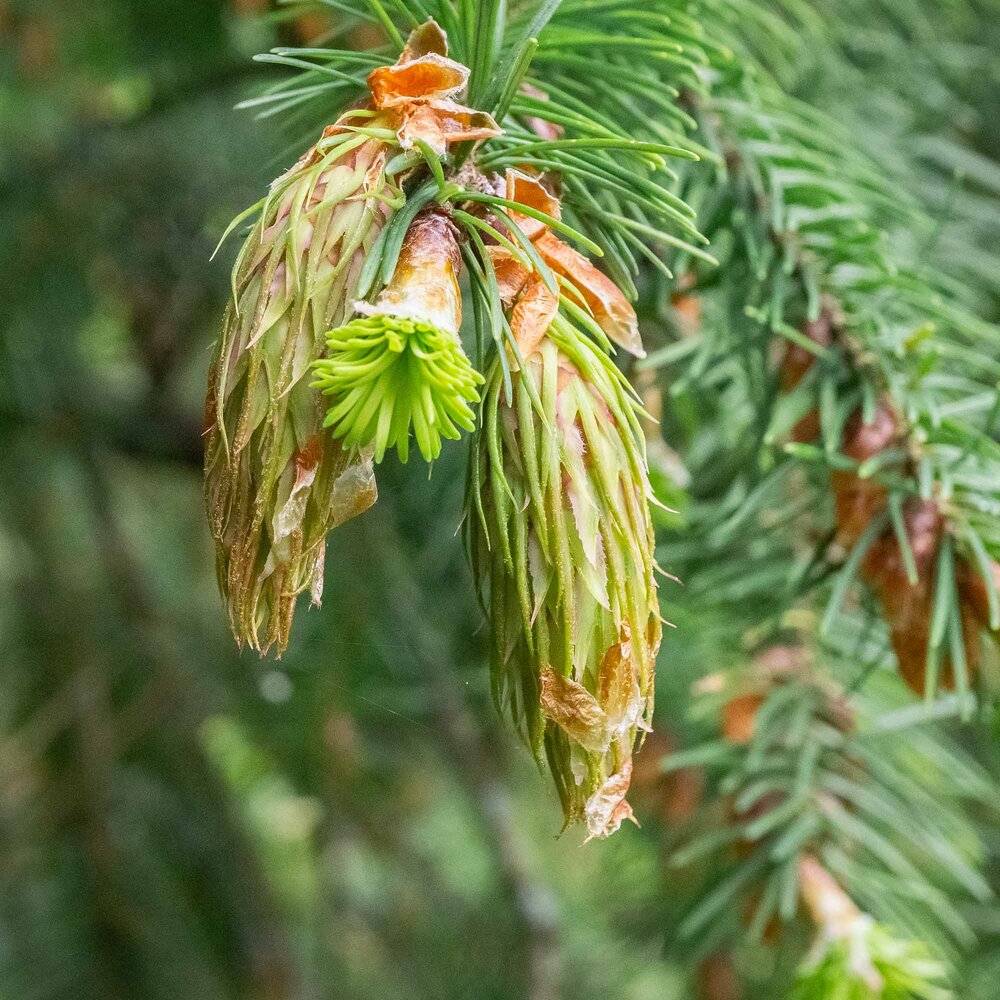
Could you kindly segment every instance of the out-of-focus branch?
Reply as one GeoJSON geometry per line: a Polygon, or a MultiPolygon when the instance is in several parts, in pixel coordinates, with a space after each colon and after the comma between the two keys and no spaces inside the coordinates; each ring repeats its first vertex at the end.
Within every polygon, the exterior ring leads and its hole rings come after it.
{"type": "Polygon", "coordinates": [[[536,877],[530,857],[530,849],[517,826],[511,800],[497,766],[496,754],[491,751],[478,724],[458,693],[454,674],[445,668],[450,653],[446,640],[434,627],[404,553],[404,542],[387,515],[377,521],[368,518],[362,523],[370,538],[370,550],[378,552],[377,563],[385,572],[388,599],[397,618],[410,624],[399,631],[409,637],[413,654],[419,659],[433,698],[435,720],[447,752],[478,812],[499,864],[500,872],[515,908],[527,949],[527,1000],[558,1000],[562,966],[557,902],[550,888],[536,877]]]}
{"type": "Polygon", "coordinates": [[[255,79],[262,80],[271,75],[267,69],[247,59],[242,59],[198,76],[186,77],[178,82],[156,90],[144,106],[128,117],[90,120],[71,130],[63,141],[53,147],[47,147],[42,155],[24,155],[8,165],[5,173],[0,175],[0,198],[15,193],[24,185],[35,186],[44,183],[69,163],[76,162],[80,150],[105,137],[138,127],[178,108],[187,106],[193,102],[255,79]]]}
{"type": "MultiPolygon", "coordinates": [[[[153,677],[138,697],[113,722],[109,714],[102,725],[89,732],[92,745],[102,744],[105,760],[158,720],[157,706],[170,702],[172,710],[189,713],[188,725],[196,721],[184,696],[186,687],[180,668],[181,657],[170,629],[160,613],[120,526],[107,473],[92,443],[85,436],[77,449],[100,550],[104,553],[108,574],[123,614],[132,627],[130,631],[144,659],[153,667],[153,677]]],[[[253,915],[256,944],[249,963],[255,997],[261,1000],[286,1000],[293,992],[294,970],[289,945],[269,911],[269,895],[254,859],[236,832],[227,830],[231,837],[231,849],[243,855],[242,875],[253,888],[247,898],[255,901],[261,912],[253,915]]],[[[202,780],[209,784],[212,778],[196,751],[191,765],[203,771],[202,780]]]]}
{"type": "Polygon", "coordinates": [[[32,430],[70,444],[78,440],[84,428],[89,439],[100,446],[134,458],[174,463],[200,469],[202,462],[202,446],[199,422],[195,416],[177,411],[153,411],[148,406],[122,403],[109,399],[93,398],[73,410],[53,413],[32,412],[0,401],[0,432],[32,430]]]}

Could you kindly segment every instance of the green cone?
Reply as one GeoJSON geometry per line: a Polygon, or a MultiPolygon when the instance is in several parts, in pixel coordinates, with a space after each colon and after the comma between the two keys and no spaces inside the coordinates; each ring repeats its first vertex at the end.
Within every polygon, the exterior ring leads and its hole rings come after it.
{"type": "Polygon", "coordinates": [[[493,633],[493,690],[497,702],[541,761],[546,760],[555,781],[567,823],[584,820],[590,837],[608,836],[632,813],[625,799],[630,779],[632,751],[639,731],[647,729],[652,714],[654,665],[661,636],[649,504],[651,497],[636,401],[626,380],[598,346],[560,314],[555,317],[544,339],[512,376],[512,399],[505,399],[504,374],[497,364],[486,386],[482,434],[470,471],[469,526],[472,561],[493,633]]]}
{"type": "Polygon", "coordinates": [[[364,258],[401,195],[383,172],[390,144],[332,126],[298,164],[274,182],[233,269],[233,294],[212,364],[206,410],[205,495],[210,525],[217,547],[219,581],[235,639],[261,652],[287,644],[297,595],[309,588],[314,604],[321,598],[325,536],[332,528],[372,505],[376,494],[370,459],[363,455],[352,458],[322,430],[324,409],[320,395],[309,386],[310,365],[324,350],[324,331],[344,320],[351,311],[364,258]]]}

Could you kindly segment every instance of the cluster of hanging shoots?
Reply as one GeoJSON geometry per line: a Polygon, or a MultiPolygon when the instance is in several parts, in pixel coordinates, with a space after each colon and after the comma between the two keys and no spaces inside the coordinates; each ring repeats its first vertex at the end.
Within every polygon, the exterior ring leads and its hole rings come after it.
{"type": "MultiPolygon", "coordinates": [[[[472,464],[469,524],[473,564],[493,630],[492,678],[495,698],[540,761],[548,761],[568,823],[584,820],[590,837],[610,836],[632,813],[626,800],[637,733],[648,730],[652,711],[654,662],[661,637],[649,505],[651,499],[637,402],[628,383],[608,356],[608,337],[634,353],[642,353],[632,309],[614,284],[542,224],[517,217],[547,267],[561,278],[562,295],[500,247],[490,249],[517,351],[510,350],[510,383],[498,360],[488,377],[484,395],[481,438],[472,464]]],[[[558,204],[536,179],[511,172],[507,178],[508,195],[557,217],[558,204]]]]}
{"type": "MultiPolygon", "coordinates": [[[[772,946],[781,942],[789,922],[798,915],[809,919],[815,931],[814,945],[802,963],[790,996],[797,1000],[947,1000],[946,968],[921,942],[902,940],[861,911],[819,860],[830,847],[849,850],[834,827],[819,817],[858,814],[862,800],[850,792],[866,775],[865,761],[845,741],[855,732],[855,714],[847,697],[831,678],[815,668],[806,649],[796,643],[772,645],[756,656],[749,668],[704,677],[695,686],[703,711],[718,714],[723,747],[730,746],[723,785],[726,821],[733,827],[733,854],[747,872],[765,873],[763,882],[754,877],[742,883],[742,916],[750,936],[772,946]],[[788,910],[772,893],[786,863],[792,865],[795,895],[788,910]],[[804,766],[816,769],[809,785],[803,784],[804,766]]],[[[701,836],[707,841],[718,833],[712,828],[701,836]]],[[[716,762],[725,759],[717,752],[710,758],[716,762]]]]}
{"type": "MultiPolygon", "coordinates": [[[[236,640],[262,652],[287,645],[296,599],[307,588],[316,604],[321,600],[326,536],[331,529],[368,508],[376,499],[371,450],[381,454],[390,435],[400,436],[404,420],[386,400],[389,393],[425,408],[428,392],[438,408],[420,410],[426,419],[450,434],[453,425],[468,427],[467,411],[453,399],[474,400],[474,374],[455,375],[457,316],[402,314],[406,320],[384,337],[382,352],[404,360],[428,385],[413,388],[413,372],[388,378],[369,375],[350,402],[359,404],[336,428],[347,440],[338,441],[323,430],[327,407],[310,380],[314,363],[335,346],[342,362],[359,367],[380,349],[358,356],[370,328],[343,342],[328,331],[342,327],[356,310],[359,281],[381,233],[404,203],[403,173],[413,161],[399,154],[419,143],[428,154],[442,154],[449,144],[499,134],[493,119],[457,104],[452,97],[464,87],[469,70],[446,57],[446,38],[431,21],[414,32],[396,65],[377,68],[369,77],[370,103],[344,114],[294,166],[272,183],[268,195],[240,218],[260,213],[233,267],[233,293],[211,367],[206,405],[205,496],[210,525],[217,547],[219,580],[236,640]]],[[[400,283],[420,255],[421,220],[398,270],[400,283]]],[[[414,418],[422,451],[432,452],[431,437],[414,418]]],[[[336,381],[336,359],[319,377],[336,381]]],[[[441,279],[454,285],[453,271],[441,279]]]]}
{"type": "MultiPolygon", "coordinates": [[[[803,758],[806,732],[814,727],[832,735],[848,736],[855,730],[855,715],[838,685],[815,669],[805,648],[795,643],[773,645],[758,653],[748,668],[726,674],[710,674],[696,683],[694,691],[718,711],[722,739],[733,747],[746,748],[748,756],[762,748],[765,742],[782,747],[792,768],[803,758]],[[772,729],[761,732],[758,716],[773,698],[773,706],[765,711],[772,729]]],[[[756,857],[766,857],[787,827],[774,827],[770,820],[791,806],[789,792],[776,788],[752,795],[748,804],[741,803],[759,775],[752,774],[737,786],[730,785],[725,801],[725,820],[740,831],[733,848],[736,857],[746,862],[756,857]],[[761,826],[767,829],[762,835],[755,831],[761,826]]],[[[767,945],[776,945],[784,932],[780,914],[762,909],[764,890],[751,884],[744,892],[742,913],[743,923],[767,945]]],[[[829,802],[842,801],[830,793],[829,802]]]]}
{"type": "MultiPolygon", "coordinates": [[[[1000,619],[990,606],[989,593],[1000,585],[1000,564],[990,562],[984,570],[954,549],[945,508],[936,497],[906,496],[893,511],[891,495],[882,477],[888,472],[913,481],[915,470],[910,441],[902,422],[887,399],[881,399],[867,420],[860,409],[846,422],[839,451],[856,464],[854,468],[833,470],[830,478],[835,502],[836,540],[846,551],[867,543],[858,574],[880,601],[902,678],[916,694],[966,685],[975,675],[982,655],[980,631],[1000,639],[1000,619]],[[938,587],[953,588],[949,619],[934,623],[938,587]],[[867,472],[880,465],[879,477],[867,472]]],[[[790,346],[779,373],[782,390],[792,391],[815,362],[815,355],[797,345],[790,346]]],[[[837,331],[831,315],[825,312],[818,320],[804,325],[803,334],[825,349],[835,343],[837,331]]],[[[817,409],[803,415],[792,431],[794,441],[813,441],[821,430],[817,409]]]]}
{"type": "Polygon", "coordinates": [[[634,311],[615,284],[538,219],[559,219],[560,203],[538,178],[518,171],[486,178],[466,164],[464,178],[538,212],[538,218],[512,213],[488,222],[517,231],[523,247],[499,240],[478,244],[482,264],[494,274],[510,342],[485,381],[461,349],[460,238],[447,207],[422,197],[401,213],[415,172],[454,143],[499,135],[494,120],[454,102],[469,72],[447,57],[444,33],[431,21],[413,33],[399,61],[369,75],[370,103],[344,114],[291,170],[274,182],[235,267],[233,299],[212,369],[207,411],[206,496],[233,633],[259,651],[287,643],[296,596],[306,588],[320,600],[326,533],[375,501],[373,466],[392,448],[406,462],[412,434],[424,460],[437,459],[444,441],[474,429],[482,386],[482,434],[473,455],[469,515],[473,561],[494,634],[493,679],[497,701],[554,777],[567,822],[585,821],[590,838],[608,836],[633,814],[626,801],[635,744],[652,715],[654,663],[661,637],[649,506],[651,497],[638,398],[611,359],[612,341],[635,355],[643,354],[634,311]]]}

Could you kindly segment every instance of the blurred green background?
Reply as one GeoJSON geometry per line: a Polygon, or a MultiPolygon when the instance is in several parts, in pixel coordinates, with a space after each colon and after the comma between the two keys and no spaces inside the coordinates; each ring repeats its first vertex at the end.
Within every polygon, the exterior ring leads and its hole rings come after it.
{"type": "MultiPolygon", "coordinates": [[[[323,609],[299,611],[291,647],[280,662],[238,653],[226,627],[201,500],[201,412],[208,353],[224,307],[235,242],[209,261],[224,226],[294,157],[295,138],[232,108],[265,72],[249,56],[275,44],[301,44],[325,30],[322,16],[269,18],[267,0],[0,0],[0,766],[0,999],[5,1000],[488,998],[666,1000],[692,996],[691,970],[671,945],[671,930],[696,884],[664,863],[669,823],[699,795],[694,777],[659,778],[655,758],[676,736],[664,722],[637,778],[637,813],[644,826],[581,849],[578,830],[557,838],[560,807],[526,753],[514,744],[489,703],[484,637],[459,539],[464,453],[450,447],[429,480],[419,467],[384,463],[379,504],[330,540],[323,609]]],[[[710,668],[712,651],[690,630],[671,649],[657,699],[663,707],[710,668]]],[[[782,955],[759,948],[743,972],[763,985],[782,955]]]]}

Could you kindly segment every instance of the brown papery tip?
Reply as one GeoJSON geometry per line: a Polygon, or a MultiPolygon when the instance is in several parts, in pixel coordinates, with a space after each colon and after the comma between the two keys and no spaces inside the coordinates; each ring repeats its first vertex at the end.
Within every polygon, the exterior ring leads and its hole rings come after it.
{"type": "MultiPolygon", "coordinates": [[[[588,259],[556,236],[545,222],[516,212],[511,213],[517,225],[532,242],[545,263],[556,275],[566,278],[576,291],[579,299],[611,341],[638,357],[645,356],[635,311],[617,285],[605,275],[588,259]]],[[[508,170],[506,176],[506,197],[558,220],[562,211],[559,200],[538,178],[519,170],[508,170]]],[[[530,324],[522,335],[530,343],[535,341],[538,312],[533,308],[526,317],[530,324]]],[[[543,315],[552,312],[551,300],[535,292],[535,304],[543,315]]]]}

